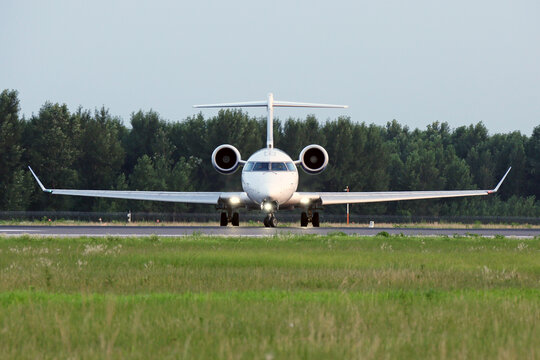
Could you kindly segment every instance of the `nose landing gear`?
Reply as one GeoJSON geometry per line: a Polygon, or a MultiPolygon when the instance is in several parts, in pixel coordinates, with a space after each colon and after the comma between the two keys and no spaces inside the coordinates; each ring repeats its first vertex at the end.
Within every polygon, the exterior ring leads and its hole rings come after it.
{"type": "Polygon", "coordinates": [[[303,212],[301,213],[301,217],[300,224],[301,222],[301,227],[307,227],[308,223],[311,222],[313,226],[314,227],[318,227],[320,226],[320,222],[319,213],[317,212],[313,212],[309,209],[308,212],[303,212]]]}
{"type": "Polygon", "coordinates": [[[266,228],[267,227],[277,227],[278,222],[276,217],[271,213],[269,213],[265,218],[263,222],[266,228]]]}

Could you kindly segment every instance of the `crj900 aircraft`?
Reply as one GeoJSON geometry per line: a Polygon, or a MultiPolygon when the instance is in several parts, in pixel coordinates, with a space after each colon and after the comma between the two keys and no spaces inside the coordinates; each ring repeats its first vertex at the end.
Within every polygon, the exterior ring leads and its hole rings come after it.
{"type": "Polygon", "coordinates": [[[270,92],[266,100],[248,102],[195,105],[196,108],[263,107],[267,108],[267,147],[256,152],[246,160],[242,160],[240,152],[232,145],[226,144],[218,146],[211,155],[213,167],[221,174],[232,174],[242,165],[242,184],[243,192],[181,192],[81,190],[49,189],[45,188],[32,169],[30,170],[43,191],[55,195],[67,195],[175,202],[205,204],[215,205],[221,212],[220,226],[227,226],[229,222],[234,226],[239,226],[239,209],[243,208],[262,211],[266,214],[264,221],[266,227],[277,227],[276,214],[278,210],[302,209],[300,220],[301,227],[306,227],[309,223],[318,228],[320,223],[318,210],[327,205],[438,198],[478,196],[496,193],[510,170],[508,170],[495,188],[491,190],[414,191],[370,192],[297,192],[298,180],[298,164],[308,174],[317,174],[325,170],[329,161],[328,153],[323,147],[315,144],[308,145],[300,152],[298,160],[293,160],[284,152],[273,147],[273,113],[275,107],[348,108],[344,105],[338,105],[276,101],[270,92]]]}

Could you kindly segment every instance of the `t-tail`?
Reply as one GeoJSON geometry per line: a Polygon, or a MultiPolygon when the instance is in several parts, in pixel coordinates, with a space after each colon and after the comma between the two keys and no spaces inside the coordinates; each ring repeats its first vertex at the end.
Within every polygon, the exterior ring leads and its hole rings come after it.
{"type": "Polygon", "coordinates": [[[328,104],[308,103],[296,102],[280,101],[274,100],[273,93],[268,93],[267,100],[259,101],[231,103],[210,104],[198,105],[194,105],[193,108],[217,108],[240,107],[267,107],[267,148],[274,148],[273,135],[273,113],[274,107],[296,107],[319,108],[348,108],[348,105],[338,105],[328,104]]]}

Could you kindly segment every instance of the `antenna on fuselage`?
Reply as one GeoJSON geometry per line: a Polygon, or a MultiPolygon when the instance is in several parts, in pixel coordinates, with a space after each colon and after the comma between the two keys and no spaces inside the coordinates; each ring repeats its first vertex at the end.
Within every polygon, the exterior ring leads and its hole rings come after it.
{"type": "Polygon", "coordinates": [[[249,102],[229,103],[194,105],[193,108],[217,108],[240,107],[267,107],[267,148],[274,148],[273,139],[273,111],[274,107],[298,107],[321,108],[348,108],[348,105],[319,104],[315,103],[304,103],[298,102],[278,101],[274,100],[273,94],[269,93],[266,101],[255,101],[249,102]]]}

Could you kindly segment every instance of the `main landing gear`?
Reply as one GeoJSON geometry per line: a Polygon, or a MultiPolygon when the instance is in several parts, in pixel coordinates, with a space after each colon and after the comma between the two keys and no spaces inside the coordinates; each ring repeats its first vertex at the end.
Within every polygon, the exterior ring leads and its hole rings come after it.
{"type": "Polygon", "coordinates": [[[307,227],[308,223],[311,222],[314,228],[315,227],[319,227],[320,225],[319,213],[317,212],[313,212],[309,209],[308,212],[302,212],[301,214],[301,218],[300,222],[302,227],[307,227]]]}
{"type": "Polygon", "coordinates": [[[277,227],[278,222],[276,217],[272,213],[268,213],[263,222],[266,228],[267,227],[277,227]]]}
{"type": "Polygon", "coordinates": [[[238,212],[230,213],[222,212],[221,215],[220,222],[220,226],[227,226],[229,222],[234,226],[239,226],[239,214],[238,212]]]}

